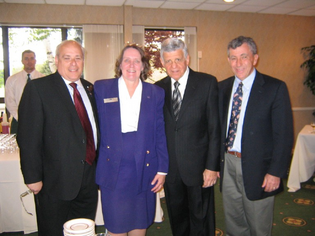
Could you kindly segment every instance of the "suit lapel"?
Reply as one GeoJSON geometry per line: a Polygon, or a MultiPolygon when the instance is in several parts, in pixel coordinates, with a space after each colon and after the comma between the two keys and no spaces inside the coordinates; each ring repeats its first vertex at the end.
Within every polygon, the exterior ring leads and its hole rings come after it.
{"type": "MultiPolygon", "coordinates": [[[[223,106],[225,109],[223,111],[223,117],[224,121],[223,124],[227,124],[227,123],[230,118],[229,109],[229,105],[231,97],[232,89],[233,89],[233,85],[235,78],[234,76],[230,78],[229,81],[223,91],[223,106]]],[[[224,128],[224,131],[226,131],[226,125],[224,128]]]]}
{"type": "Polygon", "coordinates": [[[58,72],[56,72],[53,81],[54,86],[55,84],[56,89],[59,93],[62,98],[62,101],[64,101],[64,104],[68,109],[70,113],[78,123],[81,125],[81,123],[77,113],[67,86],[61,76],[58,72]]]}
{"type": "Polygon", "coordinates": [[[261,101],[263,101],[262,97],[264,92],[264,90],[263,86],[265,82],[262,75],[257,71],[256,70],[256,75],[254,80],[253,85],[251,89],[248,102],[244,119],[244,123],[243,127],[247,127],[247,125],[251,118],[255,117],[255,114],[257,110],[257,107],[261,106],[261,101]]]}
{"type": "MultiPolygon", "coordinates": [[[[143,87],[142,88],[140,111],[138,124],[137,137],[137,142],[138,146],[135,149],[137,150],[136,153],[142,153],[142,151],[146,149],[145,143],[146,144],[147,143],[145,139],[147,138],[145,134],[148,130],[152,130],[148,126],[148,125],[153,124],[152,119],[154,119],[152,116],[152,107],[154,106],[152,103],[152,91],[146,82],[142,82],[143,87]]],[[[143,160],[142,160],[138,158],[136,161],[137,173],[140,173],[143,165],[143,160]]]]}
{"type": "Polygon", "coordinates": [[[169,112],[173,118],[174,119],[175,119],[173,110],[172,105],[172,86],[171,79],[169,76],[164,79],[163,82],[163,87],[165,91],[165,105],[167,108],[169,112]]]}
{"type": "Polygon", "coordinates": [[[178,122],[180,120],[182,115],[185,111],[190,105],[193,101],[193,99],[197,90],[196,89],[198,86],[198,78],[194,76],[194,71],[190,69],[189,68],[189,73],[187,82],[184,95],[181,106],[178,118],[178,122]]]}
{"type": "Polygon", "coordinates": [[[108,130],[110,135],[111,136],[106,138],[114,140],[113,143],[117,143],[122,144],[121,122],[120,105],[118,86],[118,79],[112,79],[114,80],[110,81],[109,80],[110,86],[106,86],[106,88],[103,94],[107,96],[103,98],[118,98],[118,102],[111,103],[106,105],[107,104],[104,104],[107,108],[101,116],[105,117],[107,119],[99,122],[103,123],[108,130]],[[109,124],[113,124],[114,125],[109,125],[109,124]]]}

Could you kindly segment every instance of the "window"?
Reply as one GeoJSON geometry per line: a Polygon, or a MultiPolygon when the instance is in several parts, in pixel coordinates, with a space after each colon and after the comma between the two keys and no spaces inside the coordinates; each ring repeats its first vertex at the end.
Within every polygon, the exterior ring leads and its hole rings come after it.
{"type": "Polygon", "coordinates": [[[72,39],[82,43],[82,28],[78,27],[73,27],[69,28],[65,27],[53,27],[49,28],[45,27],[31,27],[1,26],[0,31],[1,36],[0,41],[0,110],[5,110],[4,101],[5,89],[4,91],[5,80],[11,75],[15,74],[23,69],[23,65],[21,61],[22,57],[22,52],[26,50],[31,50],[35,52],[36,56],[36,70],[37,70],[46,75],[53,73],[56,69],[54,63],[55,50],[57,45],[63,40],[68,39],[72,39]]]}
{"type": "Polygon", "coordinates": [[[22,52],[26,50],[30,50],[35,52],[36,58],[36,69],[43,74],[47,75],[55,72],[53,56],[56,47],[62,40],[61,29],[47,28],[41,28],[17,27],[11,27],[8,29],[9,37],[9,57],[10,75],[12,75],[22,70],[23,70],[23,65],[21,62],[22,52]]]}
{"type": "Polygon", "coordinates": [[[153,72],[150,78],[148,78],[147,82],[154,83],[159,80],[163,78],[167,75],[165,72],[163,67],[160,61],[160,53],[161,43],[166,39],[170,37],[175,37],[179,38],[183,40],[185,39],[185,34],[184,30],[176,29],[147,29],[149,28],[145,29],[145,39],[144,48],[146,52],[150,55],[151,59],[150,64],[151,62],[151,67],[153,72]]]}

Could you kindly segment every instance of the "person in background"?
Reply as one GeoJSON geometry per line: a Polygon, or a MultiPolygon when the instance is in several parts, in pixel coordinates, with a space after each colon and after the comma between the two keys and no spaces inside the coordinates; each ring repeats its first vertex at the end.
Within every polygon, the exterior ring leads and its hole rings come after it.
{"type": "Polygon", "coordinates": [[[30,81],[25,87],[18,110],[19,118],[19,126],[17,136],[17,140],[20,150],[21,168],[25,183],[35,196],[36,209],[38,224],[38,235],[45,236],[63,236],[63,225],[66,221],[77,218],[86,218],[95,220],[98,197],[98,187],[95,182],[95,163],[98,134],[98,127],[95,103],[92,84],[84,79],[80,79],[84,65],[84,49],[77,41],[67,40],[58,45],[56,50],[55,63],[58,69],[55,73],[37,80],[30,81]]]}
{"type": "Polygon", "coordinates": [[[222,123],[221,143],[225,144],[221,148],[221,185],[227,236],[233,236],[250,236],[271,235],[273,219],[274,196],[284,190],[281,178],[286,177],[290,162],[293,140],[293,127],[291,106],[287,88],[284,82],[266,75],[262,74],[255,69],[258,60],[257,47],[253,38],[240,36],[231,41],[228,45],[228,61],[234,74],[235,75],[219,83],[219,99],[220,119],[222,123]]]}
{"type": "Polygon", "coordinates": [[[169,215],[172,232],[174,236],[204,236],[215,235],[214,196],[214,190],[213,186],[216,182],[219,169],[220,131],[218,108],[218,90],[216,78],[211,75],[194,71],[188,67],[189,63],[189,57],[186,45],[182,40],[175,38],[170,38],[163,41],[160,52],[161,58],[161,62],[169,75],[156,84],[165,90],[165,99],[164,112],[167,141],[170,163],[169,172],[166,178],[165,189],[166,202],[169,215]]]}
{"type": "Polygon", "coordinates": [[[124,47],[116,62],[115,74],[116,78],[100,80],[95,82],[95,94],[100,124],[101,142],[96,174],[96,181],[101,191],[102,207],[105,226],[111,236],[119,235],[142,236],[146,235],[146,230],[154,221],[156,201],[156,193],[162,189],[168,169],[168,158],[164,125],[163,111],[164,99],[164,91],[157,86],[143,81],[149,76],[150,67],[149,60],[146,56],[143,49],[135,44],[131,44],[124,47]]]}
{"type": "Polygon", "coordinates": [[[22,64],[24,65],[23,70],[11,76],[6,80],[5,89],[5,102],[6,108],[9,112],[12,117],[11,128],[10,133],[13,134],[17,133],[18,123],[18,106],[25,86],[28,81],[34,79],[39,78],[44,76],[42,73],[38,72],[35,68],[36,61],[36,57],[34,52],[30,50],[25,50],[22,54],[22,64]]]}

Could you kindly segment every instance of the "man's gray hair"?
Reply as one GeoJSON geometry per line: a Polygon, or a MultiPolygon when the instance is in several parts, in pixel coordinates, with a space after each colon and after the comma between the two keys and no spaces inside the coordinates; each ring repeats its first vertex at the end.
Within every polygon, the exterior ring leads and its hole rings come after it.
{"type": "Polygon", "coordinates": [[[257,54],[257,46],[253,39],[249,37],[240,36],[234,39],[230,42],[229,43],[227,48],[228,58],[230,55],[229,49],[237,49],[235,48],[239,47],[245,43],[249,46],[250,49],[253,54],[253,55],[257,54]]]}
{"type": "Polygon", "coordinates": [[[181,49],[184,53],[185,60],[187,58],[188,54],[188,50],[186,44],[181,39],[175,38],[169,38],[165,40],[164,40],[161,45],[160,56],[163,62],[164,62],[164,60],[163,56],[164,52],[172,52],[181,49]]]}

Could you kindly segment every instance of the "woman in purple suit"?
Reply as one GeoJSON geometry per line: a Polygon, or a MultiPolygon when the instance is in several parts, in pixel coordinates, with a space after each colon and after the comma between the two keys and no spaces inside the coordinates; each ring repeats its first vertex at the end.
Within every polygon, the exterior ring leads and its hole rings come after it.
{"type": "Polygon", "coordinates": [[[160,191],[163,186],[168,169],[168,158],[163,114],[164,96],[164,90],[154,85],[144,82],[148,75],[150,70],[149,60],[146,56],[143,49],[136,45],[126,45],[122,51],[116,63],[116,78],[96,81],[94,87],[100,125],[100,132],[101,136],[96,175],[96,181],[101,190],[102,207],[105,226],[111,236],[141,236],[146,234],[146,229],[153,223],[155,214],[156,192],[160,191]]]}

